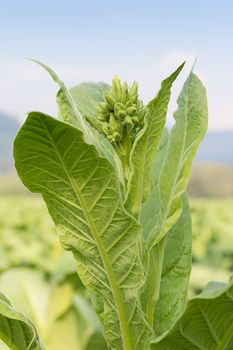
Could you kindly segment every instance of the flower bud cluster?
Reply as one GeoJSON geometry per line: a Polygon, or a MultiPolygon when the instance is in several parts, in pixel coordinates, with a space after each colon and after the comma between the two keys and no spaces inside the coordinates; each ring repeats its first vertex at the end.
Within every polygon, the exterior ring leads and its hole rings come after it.
{"type": "Polygon", "coordinates": [[[112,143],[121,141],[123,139],[123,135],[127,135],[130,139],[134,138],[139,129],[141,129],[144,123],[145,109],[144,105],[138,98],[138,86],[135,81],[130,88],[125,81],[122,85],[117,75],[112,81],[112,85],[108,91],[104,95],[105,101],[99,104],[96,113],[96,117],[100,123],[101,130],[112,143]]]}

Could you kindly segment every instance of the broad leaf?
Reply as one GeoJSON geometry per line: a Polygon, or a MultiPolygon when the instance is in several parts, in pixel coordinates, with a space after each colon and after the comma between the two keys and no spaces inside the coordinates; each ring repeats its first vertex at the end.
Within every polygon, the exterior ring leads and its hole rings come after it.
{"type": "Polygon", "coordinates": [[[160,286],[159,297],[155,307],[153,328],[155,337],[157,337],[163,334],[173,326],[175,322],[183,312],[187,302],[188,284],[191,270],[192,258],[192,240],[191,217],[188,203],[187,196],[183,194],[183,208],[182,213],[176,224],[171,229],[168,233],[165,243],[160,286]]]}
{"type": "MultiPolygon", "coordinates": [[[[111,144],[105,137],[96,130],[102,129],[99,125],[100,123],[96,117],[96,109],[99,103],[104,102],[103,94],[106,89],[108,89],[108,85],[104,83],[83,83],[68,90],[73,98],[74,103],[80,112],[84,119],[86,119],[90,125],[89,126],[95,139],[102,146],[102,150],[99,150],[101,154],[105,156],[112,164],[115,168],[121,182],[124,187],[124,177],[122,165],[118,156],[111,144]]],[[[57,95],[57,99],[59,110],[63,120],[65,120],[64,116],[69,109],[66,102],[64,101],[63,94],[64,94],[62,90],[60,90],[57,95]]],[[[97,149],[99,147],[97,144],[97,149]]]]}
{"type": "Polygon", "coordinates": [[[97,107],[99,103],[104,102],[103,92],[108,88],[108,85],[104,83],[83,83],[74,87],[69,90],[82,115],[88,119],[92,124],[93,122],[94,124],[93,119],[96,113],[96,107],[97,107]]]}
{"type": "Polygon", "coordinates": [[[74,299],[73,303],[68,310],[58,318],[54,322],[52,327],[49,332],[49,336],[46,343],[46,350],[62,350],[66,349],[73,350],[105,350],[107,349],[105,341],[103,336],[102,329],[94,312],[91,307],[85,299],[77,295],[74,299]]]}
{"type": "Polygon", "coordinates": [[[82,132],[85,142],[95,146],[101,156],[105,157],[112,164],[116,171],[123,186],[124,184],[124,179],[122,167],[119,158],[114,150],[114,149],[109,141],[93,127],[88,123],[92,121],[92,126],[94,123],[93,113],[94,113],[93,105],[100,97],[102,91],[106,84],[92,84],[92,88],[90,88],[91,84],[83,84],[71,90],[68,90],[63,82],[51,68],[44,64],[35,60],[31,60],[38,64],[47,71],[55,82],[59,85],[60,89],[57,95],[57,101],[59,109],[60,118],[64,121],[78,128],[82,132]],[[89,114],[91,110],[91,114],[89,114]]]}
{"type": "Polygon", "coordinates": [[[69,278],[58,284],[52,283],[45,278],[44,274],[37,270],[26,268],[15,268],[1,274],[0,279],[0,288],[11,301],[13,306],[20,310],[33,321],[41,339],[47,350],[63,350],[67,348],[70,350],[89,350],[89,343],[98,350],[106,349],[101,326],[87,301],[83,297],[76,295],[76,291],[69,278]]]}
{"type": "MultiPolygon", "coordinates": [[[[59,107],[59,111],[61,119],[65,121],[69,120],[69,116],[73,113],[73,108],[77,109],[84,120],[87,120],[94,128],[98,130],[100,129],[98,120],[95,117],[96,109],[99,104],[104,101],[103,93],[108,88],[107,84],[103,83],[83,83],[76,86],[66,91],[62,88],[58,91],[57,96],[57,102],[59,107]],[[70,102],[69,102],[66,97],[68,93],[73,102],[74,107],[71,106],[70,102]]],[[[92,133],[95,133],[95,130],[92,130],[92,133]]],[[[107,146],[107,140],[105,140],[106,144],[107,146]]]]}
{"type": "Polygon", "coordinates": [[[150,193],[148,198],[143,205],[140,220],[143,227],[143,234],[145,243],[144,252],[145,266],[147,273],[147,277],[142,299],[149,323],[153,325],[154,308],[158,298],[161,271],[166,239],[165,235],[177,221],[182,211],[182,205],[181,196],[186,189],[192,162],[198,147],[205,133],[207,126],[207,108],[206,93],[204,88],[199,79],[192,73],[191,73],[183,88],[178,100],[178,110],[174,114],[176,122],[171,132],[167,149],[158,178],[157,184],[150,193]]]}
{"type": "Polygon", "coordinates": [[[103,350],[107,349],[103,336],[102,329],[98,320],[95,315],[93,310],[88,302],[84,299],[78,296],[76,296],[74,300],[74,306],[79,318],[78,322],[79,334],[80,338],[83,342],[83,349],[88,350],[103,350]],[[82,335],[86,332],[86,337],[82,335]],[[83,328],[80,326],[83,325],[83,328]]]}
{"type": "Polygon", "coordinates": [[[156,186],[158,186],[158,182],[162,164],[166,155],[169,142],[169,133],[167,129],[165,128],[161,137],[156,154],[153,161],[151,173],[150,186],[150,192],[155,189],[156,186]]]}
{"type": "Polygon", "coordinates": [[[207,287],[201,294],[189,301],[186,311],[168,335],[162,339],[158,339],[151,347],[151,349],[156,350],[229,350],[233,349],[233,280],[227,284],[212,282],[207,287]]]}
{"type": "Polygon", "coordinates": [[[134,215],[137,217],[140,212],[141,204],[148,196],[150,188],[151,172],[154,158],[165,126],[167,110],[170,97],[172,84],[184,66],[184,62],[175,72],[162,82],[161,87],[157,95],[147,106],[146,123],[144,129],[141,130],[134,144],[131,155],[131,173],[128,185],[128,196],[125,204],[127,209],[134,215]]]}
{"type": "MultiPolygon", "coordinates": [[[[155,259],[157,259],[158,263],[156,270],[152,272],[151,279],[153,282],[158,272],[158,280],[161,279],[157,286],[154,303],[156,303],[153,320],[154,337],[157,337],[166,332],[167,332],[179,317],[185,308],[187,301],[188,284],[191,270],[192,258],[191,260],[192,248],[192,234],[190,210],[189,208],[187,195],[183,193],[183,208],[182,213],[176,224],[169,231],[164,243],[164,249],[160,262],[159,249],[154,248],[155,259]],[[157,267],[161,265],[161,270],[157,267]]],[[[165,130],[160,142],[153,166],[152,173],[151,189],[153,190],[158,184],[159,170],[167,152],[169,133],[165,130]]]]}
{"type": "Polygon", "coordinates": [[[144,227],[144,234],[147,240],[148,248],[152,246],[160,240],[168,231],[177,220],[181,212],[182,208],[180,197],[187,187],[192,161],[199,145],[203,138],[207,128],[207,102],[205,89],[197,76],[191,73],[184,86],[178,100],[178,109],[174,115],[176,122],[171,132],[167,153],[164,159],[159,177],[158,184],[150,194],[147,201],[145,202],[141,217],[141,222],[144,227]]]}
{"type": "Polygon", "coordinates": [[[139,253],[140,249],[139,242],[140,225],[125,211],[121,202],[120,185],[113,168],[107,160],[100,157],[93,146],[85,143],[81,132],[76,128],[39,113],[31,113],[15,139],[14,153],[17,171],[22,181],[31,191],[41,193],[48,207],[50,213],[57,227],[61,242],[64,248],[72,251],[76,259],[79,276],[86,287],[100,297],[104,305],[104,315],[105,337],[110,348],[130,350],[147,349],[147,332],[138,298],[139,291],[143,282],[143,272],[139,253]]]}
{"type": "Polygon", "coordinates": [[[46,280],[44,273],[36,269],[24,268],[15,268],[5,272],[0,275],[0,289],[11,301],[14,306],[15,307],[20,310],[31,319],[34,323],[45,345],[46,345],[46,337],[49,337],[49,331],[54,321],[58,318],[71,306],[75,291],[73,285],[70,283],[63,282],[63,284],[53,284],[46,280]]]}
{"type": "Polygon", "coordinates": [[[10,349],[15,350],[45,350],[42,344],[40,341],[35,328],[31,321],[21,313],[12,307],[9,300],[0,292],[0,337],[7,345],[10,349]]]}
{"type": "Polygon", "coordinates": [[[74,125],[82,131],[87,140],[91,141],[91,134],[89,130],[88,126],[82,116],[78,108],[74,102],[73,98],[70,92],[66,87],[63,81],[61,81],[57,74],[49,67],[43,63],[33,59],[29,59],[32,61],[36,63],[46,70],[54,81],[58,84],[60,88],[60,92],[62,96],[62,99],[64,103],[67,107],[66,113],[62,113],[62,119],[68,123],[72,125],[74,125]]]}

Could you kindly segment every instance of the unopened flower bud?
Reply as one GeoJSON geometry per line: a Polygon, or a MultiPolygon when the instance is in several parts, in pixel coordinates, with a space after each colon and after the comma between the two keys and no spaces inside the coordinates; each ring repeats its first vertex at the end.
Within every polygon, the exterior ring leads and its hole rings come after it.
{"type": "Polygon", "coordinates": [[[139,123],[139,118],[136,116],[134,116],[131,118],[134,123],[137,124],[139,123]]]}
{"type": "Polygon", "coordinates": [[[129,91],[129,95],[130,99],[132,102],[132,103],[136,103],[138,98],[138,85],[135,81],[129,91]]]}
{"type": "Polygon", "coordinates": [[[124,119],[122,123],[124,125],[128,124],[131,125],[133,124],[132,118],[131,117],[127,115],[124,119]]]}
{"type": "Polygon", "coordinates": [[[105,114],[98,114],[97,117],[98,120],[101,121],[107,122],[108,120],[108,116],[105,114]]]}
{"type": "Polygon", "coordinates": [[[115,76],[112,81],[112,89],[114,97],[118,100],[121,98],[121,92],[122,94],[121,88],[121,84],[119,78],[116,76],[115,76]]]}
{"type": "Polygon", "coordinates": [[[125,116],[126,118],[127,112],[126,110],[119,110],[117,114],[117,115],[119,118],[120,119],[124,118],[125,116]]]}
{"type": "Polygon", "coordinates": [[[124,110],[126,110],[126,108],[125,104],[124,104],[120,102],[116,103],[116,105],[119,109],[124,110]]]}
{"type": "Polygon", "coordinates": [[[145,109],[143,103],[138,98],[138,86],[136,82],[134,82],[130,89],[128,85],[125,81],[122,85],[119,79],[116,75],[112,82],[112,86],[105,92],[104,97],[105,101],[100,103],[96,110],[96,117],[98,121],[98,130],[104,134],[112,143],[121,142],[123,138],[128,138],[129,142],[132,142],[136,136],[139,130],[144,125],[145,109]]]}
{"type": "Polygon", "coordinates": [[[126,82],[124,82],[122,86],[122,93],[121,100],[124,105],[129,99],[129,97],[128,86],[126,82]]]}
{"type": "Polygon", "coordinates": [[[107,107],[105,102],[101,102],[99,105],[101,111],[102,110],[107,112],[108,111],[108,107],[107,107]]]}
{"type": "Polygon", "coordinates": [[[128,107],[127,110],[127,114],[131,116],[133,116],[135,113],[137,108],[134,106],[132,107],[128,107]]]}
{"type": "Polygon", "coordinates": [[[113,142],[115,142],[121,140],[121,136],[120,133],[116,132],[114,132],[112,136],[113,142]]]}
{"type": "Polygon", "coordinates": [[[115,101],[114,98],[110,97],[112,96],[106,95],[105,94],[106,105],[107,103],[107,108],[111,109],[109,110],[114,110],[115,101]]]}

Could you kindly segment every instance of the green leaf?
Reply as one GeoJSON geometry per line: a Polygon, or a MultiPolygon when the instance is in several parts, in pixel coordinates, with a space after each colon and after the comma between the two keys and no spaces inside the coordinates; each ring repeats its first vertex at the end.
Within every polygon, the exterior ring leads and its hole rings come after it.
{"type": "MultiPolygon", "coordinates": [[[[73,350],[95,350],[105,350],[107,349],[103,334],[102,327],[94,311],[87,300],[79,295],[73,296],[73,298],[69,308],[64,308],[64,312],[58,317],[55,317],[49,326],[46,337],[46,350],[62,350],[66,349],[73,350]]],[[[66,298],[66,288],[57,286],[56,292],[52,294],[50,299],[54,305],[54,310],[59,309],[59,300],[65,302],[66,298]],[[51,298],[55,297],[55,301],[51,298]]],[[[51,316],[51,311],[48,309],[48,316],[51,316]]]]}
{"type": "Polygon", "coordinates": [[[82,339],[84,343],[84,350],[103,350],[107,349],[106,344],[103,337],[102,328],[96,316],[88,302],[84,299],[78,296],[76,296],[74,300],[74,305],[79,317],[78,325],[79,329],[80,339],[82,339]],[[85,338],[83,335],[83,331],[85,331],[87,335],[85,338]],[[85,329],[82,329],[81,325],[85,325],[85,329]]]}
{"type": "Polygon", "coordinates": [[[144,235],[146,236],[148,247],[160,241],[177,220],[181,213],[182,207],[180,198],[181,194],[185,191],[189,177],[192,161],[196,153],[198,147],[203,138],[207,128],[207,102],[205,89],[197,76],[191,73],[184,86],[178,100],[178,109],[174,115],[176,122],[171,132],[167,153],[164,159],[158,181],[158,185],[150,194],[147,201],[145,202],[141,217],[141,221],[144,227],[144,235]],[[158,211],[154,210],[158,206],[158,211]]]}
{"type": "Polygon", "coordinates": [[[207,102],[205,89],[199,79],[192,73],[191,73],[184,86],[178,100],[178,110],[174,114],[176,122],[170,134],[169,141],[158,178],[157,184],[150,193],[148,198],[142,207],[142,209],[140,221],[143,227],[144,251],[144,261],[147,274],[146,283],[142,298],[148,319],[149,323],[153,325],[153,310],[158,298],[160,279],[160,275],[166,238],[165,237],[168,232],[177,221],[182,211],[182,206],[181,195],[185,192],[191,168],[192,161],[195,155],[197,149],[206,131],[207,125],[207,102]]]}
{"type": "Polygon", "coordinates": [[[93,119],[96,113],[96,107],[97,107],[99,103],[104,102],[103,92],[108,88],[108,85],[104,83],[83,83],[81,84],[76,86],[70,89],[69,90],[82,115],[86,117],[91,123],[93,123],[93,119]]]}
{"type": "MultiPolygon", "coordinates": [[[[152,315],[153,321],[154,337],[158,336],[170,329],[183,311],[187,301],[187,291],[191,268],[192,236],[190,211],[189,209],[187,195],[183,196],[183,208],[182,213],[176,224],[169,231],[166,239],[162,242],[155,246],[151,252],[154,258],[154,264],[155,270],[150,269],[151,275],[148,279],[151,283],[151,288],[154,288],[155,278],[157,282],[152,307],[152,315]],[[153,309],[156,303],[154,313],[153,309]],[[161,251],[161,244],[163,248],[161,251]]],[[[168,145],[169,134],[166,129],[161,139],[152,169],[151,190],[158,186],[158,178],[161,165],[166,154],[168,145]]],[[[147,295],[142,294],[143,303],[146,308],[147,295]]]]}
{"type": "Polygon", "coordinates": [[[159,175],[161,170],[161,166],[166,155],[167,150],[169,141],[169,133],[167,129],[165,128],[162,135],[159,143],[157,152],[153,161],[152,169],[151,174],[150,188],[150,192],[155,189],[155,188],[158,184],[159,175]]]}
{"type": "Polygon", "coordinates": [[[94,293],[100,297],[104,304],[104,323],[105,337],[109,347],[113,349],[137,350],[146,349],[148,342],[147,338],[148,334],[138,298],[140,288],[143,282],[143,271],[139,252],[140,248],[139,241],[140,225],[124,210],[121,200],[119,183],[113,168],[107,160],[100,157],[93,146],[85,143],[81,132],[76,128],[39,113],[31,113],[16,137],[14,148],[14,154],[18,173],[22,181],[31,191],[41,193],[48,207],[50,213],[57,227],[61,242],[64,248],[72,251],[77,261],[77,268],[81,280],[90,292],[94,293]]]}
{"type": "MultiPolygon", "coordinates": [[[[97,107],[100,103],[104,101],[103,92],[108,87],[107,84],[101,83],[83,83],[68,90],[69,95],[70,94],[73,103],[83,118],[88,121],[91,126],[98,130],[101,129],[98,121],[95,117],[97,107]]],[[[72,112],[70,104],[66,97],[67,92],[65,93],[64,89],[61,88],[58,92],[57,97],[57,102],[59,107],[59,111],[61,119],[65,121],[69,118],[69,116],[72,112]]],[[[95,133],[95,129],[91,131],[95,133]]]]}
{"type": "Polygon", "coordinates": [[[162,335],[170,329],[183,312],[186,306],[187,300],[188,284],[191,270],[192,258],[192,239],[191,218],[187,195],[183,195],[183,208],[182,213],[176,224],[170,230],[165,241],[164,254],[160,284],[159,297],[154,310],[154,323],[153,328],[155,337],[162,335]]]}
{"type": "Polygon", "coordinates": [[[148,196],[150,188],[151,173],[153,162],[165,125],[168,105],[170,98],[172,85],[182,69],[184,65],[184,62],[176,71],[163,81],[157,96],[147,105],[147,110],[145,127],[139,133],[132,150],[130,164],[131,162],[131,173],[128,185],[128,193],[125,205],[128,210],[135,216],[137,217],[140,212],[141,204],[148,196]]]}
{"type": "Polygon", "coordinates": [[[87,301],[79,295],[76,295],[76,291],[69,278],[58,284],[52,283],[46,279],[43,273],[35,269],[25,268],[15,268],[2,273],[0,277],[0,288],[11,301],[14,306],[21,311],[34,322],[39,335],[43,342],[47,350],[63,350],[67,348],[70,350],[90,350],[87,344],[93,344],[98,350],[106,349],[106,347],[101,326],[87,301]]]}
{"type": "Polygon", "coordinates": [[[55,321],[49,332],[49,336],[46,343],[46,350],[62,350],[66,349],[73,350],[105,350],[107,349],[105,341],[103,335],[102,328],[94,312],[91,307],[85,299],[79,296],[76,296],[73,301],[73,303],[68,310],[58,318],[55,321]]]}
{"type": "Polygon", "coordinates": [[[89,139],[90,138],[89,131],[84,119],[83,119],[81,114],[74,102],[71,94],[67,88],[66,87],[63,81],[61,81],[57,74],[49,67],[41,62],[38,61],[33,59],[29,59],[33,62],[34,62],[39,65],[46,70],[54,81],[59,85],[62,96],[64,103],[68,106],[66,112],[62,117],[64,121],[73,125],[77,126],[83,132],[87,139],[89,139]]]}
{"type": "MultiPolygon", "coordinates": [[[[103,95],[104,91],[108,88],[108,85],[104,83],[91,83],[83,83],[74,87],[68,90],[73,98],[73,102],[78,110],[79,110],[84,119],[88,121],[88,125],[93,135],[95,142],[92,142],[103,156],[108,159],[115,168],[119,178],[124,187],[124,177],[122,165],[120,160],[112,145],[106,138],[96,130],[102,130],[101,124],[96,117],[96,109],[100,102],[105,101],[103,95]]],[[[63,120],[66,113],[66,110],[70,108],[65,101],[63,96],[64,94],[63,90],[60,90],[57,95],[57,99],[59,110],[63,120]]]]}
{"type": "Polygon", "coordinates": [[[2,339],[10,349],[15,350],[45,350],[42,344],[40,341],[35,328],[31,321],[21,313],[12,307],[8,299],[0,292],[0,339],[2,339]]]}
{"type": "Polygon", "coordinates": [[[68,90],[63,82],[51,68],[44,64],[35,60],[31,60],[38,64],[48,72],[52,78],[60,87],[57,96],[57,101],[59,109],[59,113],[62,120],[78,128],[83,134],[85,142],[95,146],[101,156],[105,157],[112,164],[116,171],[123,186],[124,186],[124,179],[123,170],[119,158],[110,142],[85,120],[88,119],[93,124],[94,119],[93,116],[94,111],[93,108],[93,101],[97,102],[100,97],[100,93],[107,85],[103,83],[96,84],[92,83],[82,84],[70,90],[68,90]],[[91,115],[89,115],[90,109],[91,111],[91,115]]]}
{"type": "Polygon", "coordinates": [[[47,305],[48,300],[50,292],[50,285],[45,282],[44,274],[40,271],[31,269],[23,268],[13,268],[4,272],[0,276],[0,289],[11,301],[11,302],[15,308],[21,311],[28,317],[32,320],[36,327],[38,332],[41,336],[43,332],[45,324],[44,324],[47,305]]]}
{"type": "Polygon", "coordinates": [[[199,295],[191,299],[188,304],[186,311],[171,331],[162,339],[157,339],[155,343],[151,346],[151,349],[156,350],[231,350],[233,347],[233,279],[227,284],[214,282],[210,283],[204,291],[199,295]]]}

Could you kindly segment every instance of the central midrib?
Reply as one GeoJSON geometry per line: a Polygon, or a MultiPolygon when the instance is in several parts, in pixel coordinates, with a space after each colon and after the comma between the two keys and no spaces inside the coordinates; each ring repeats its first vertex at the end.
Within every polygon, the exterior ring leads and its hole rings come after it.
{"type": "Polygon", "coordinates": [[[120,325],[123,340],[124,348],[126,350],[133,350],[131,342],[130,332],[128,326],[122,298],[112,266],[103,244],[98,234],[97,230],[93,221],[89,213],[88,209],[84,200],[75,183],[73,183],[73,179],[68,179],[72,182],[72,187],[79,199],[80,203],[92,232],[94,238],[105,268],[109,281],[110,285],[111,285],[117,308],[120,325]]]}
{"type": "Polygon", "coordinates": [[[98,232],[92,219],[82,195],[77,186],[75,181],[70,175],[65,163],[64,162],[62,157],[56,146],[44,122],[44,126],[54,149],[60,161],[64,168],[66,174],[73,190],[75,194],[78,198],[80,202],[82,208],[94,238],[102,260],[111,286],[117,309],[119,320],[122,336],[123,345],[125,350],[133,350],[130,333],[125,312],[122,298],[112,266],[103,244],[99,236],[98,237],[98,232]]]}
{"type": "Polygon", "coordinates": [[[225,333],[217,347],[216,346],[215,350],[224,350],[227,345],[229,344],[229,342],[233,336],[232,334],[233,330],[233,322],[228,328],[225,333]]]}

